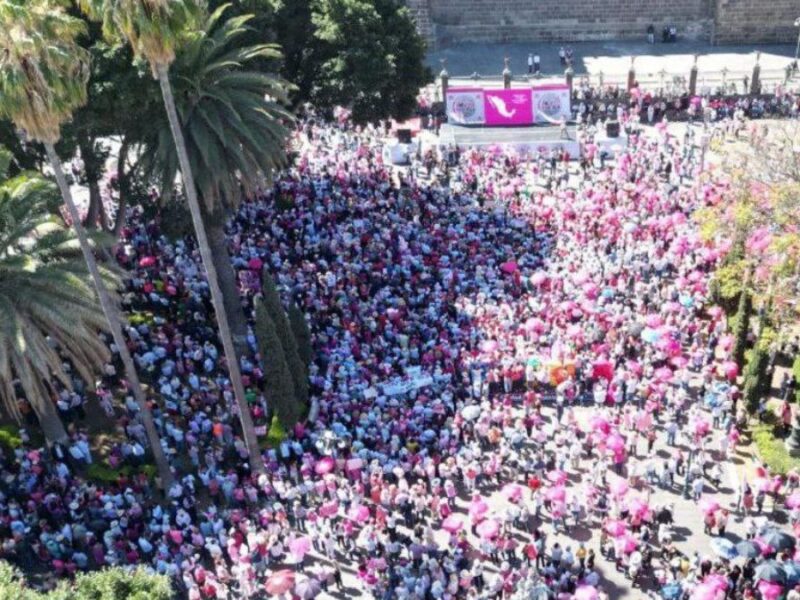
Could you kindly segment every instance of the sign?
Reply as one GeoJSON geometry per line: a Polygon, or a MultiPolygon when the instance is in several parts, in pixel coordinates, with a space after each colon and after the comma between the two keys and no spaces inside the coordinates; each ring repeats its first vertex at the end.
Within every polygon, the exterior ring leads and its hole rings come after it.
{"type": "Polygon", "coordinates": [[[485,102],[484,107],[486,124],[497,126],[520,125],[531,125],[534,121],[531,89],[486,89],[484,93],[485,102]]]}
{"type": "Polygon", "coordinates": [[[571,120],[571,99],[568,85],[553,84],[534,87],[532,91],[534,122],[538,124],[555,124],[560,123],[562,119],[571,120]]]}
{"type": "Polygon", "coordinates": [[[458,89],[451,89],[447,91],[446,103],[447,115],[450,122],[461,124],[485,124],[484,97],[484,90],[477,88],[460,88],[458,89]]]}

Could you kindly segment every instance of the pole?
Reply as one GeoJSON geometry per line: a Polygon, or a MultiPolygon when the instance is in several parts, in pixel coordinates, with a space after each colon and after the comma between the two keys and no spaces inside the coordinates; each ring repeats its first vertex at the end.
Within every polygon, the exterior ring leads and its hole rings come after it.
{"type": "Polygon", "coordinates": [[[693,450],[690,449],[687,459],[686,471],[685,472],[684,483],[683,496],[686,500],[690,498],[689,491],[689,484],[690,482],[689,477],[692,464],[693,450]]]}

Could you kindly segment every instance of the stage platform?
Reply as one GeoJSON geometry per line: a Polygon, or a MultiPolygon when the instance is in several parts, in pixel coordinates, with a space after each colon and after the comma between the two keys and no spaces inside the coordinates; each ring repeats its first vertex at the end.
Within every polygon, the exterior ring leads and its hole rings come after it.
{"type": "MultiPolygon", "coordinates": [[[[575,125],[566,127],[570,139],[562,138],[560,127],[549,125],[538,125],[519,127],[499,127],[465,126],[446,123],[441,126],[439,134],[439,144],[444,147],[457,145],[461,148],[499,146],[505,148],[511,147],[520,152],[549,152],[554,148],[568,151],[571,157],[578,158],[580,154],[580,147],[576,139],[576,129],[575,125]]],[[[599,150],[612,154],[627,146],[627,137],[623,135],[616,138],[610,138],[603,132],[597,135],[596,143],[599,150]]]]}

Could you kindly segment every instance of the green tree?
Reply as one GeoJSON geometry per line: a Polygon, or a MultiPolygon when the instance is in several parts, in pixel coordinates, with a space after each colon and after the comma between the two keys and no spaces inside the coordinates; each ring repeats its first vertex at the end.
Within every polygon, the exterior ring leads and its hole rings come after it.
{"type": "Polygon", "coordinates": [[[768,395],[770,390],[770,382],[768,376],[770,349],[776,338],[776,332],[764,323],[764,327],[761,331],[758,339],[749,353],[747,365],[744,375],[743,398],[748,411],[752,414],[756,412],[760,399],[768,395]]]}
{"type": "Polygon", "coordinates": [[[76,43],[76,37],[85,32],[84,23],[66,14],[61,7],[46,0],[0,0],[0,80],[0,115],[9,119],[30,138],[43,144],[58,186],[67,209],[101,306],[141,413],[142,421],[163,483],[170,484],[172,476],[123,333],[118,309],[105,284],[65,177],[55,145],[60,138],[62,124],[69,120],[74,110],[85,102],[88,73],[88,53],[76,43]]]}
{"type": "Polygon", "coordinates": [[[749,269],[745,276],[745,280],[741,288],[739,295],[739,302],[737,311],[735,318],[733,331],[734,341],[732,357],[741,369],[745,363],[745,355],[750,327],[750,319],[752,311],[752,296],[748,287],[749,269]]]}
{"type": "Polygon", "coordinates": [[[203,214],[180,117],[178,113],[169,72],[183,33],[194,30],[202,13],[203,3],[199,0],[80,0],[80,6],[92,18],[101,20],[104,34],[112,40],[127,40],[135,56],[143,58],[149,64],[153,76],[159,83],[171,133],[174,141],[186,199],[206,273],[220,337],[238,410],[244,440],[249,453],[251,469],[257,473],[264,473],[264,467],[242,379],[241,370],[209,239],[203,221],[203,214]]]}
{"type": "MultiPolygon", "coordinates": [[[[51,398],[49,382],[54,377],[68,388],[72,388],[71,376],[65,371],[62,354],[68,358],[78,376],[92,387],[100,365],[109,360],[111,354],[97,334],[108,329],[85,265],[75,247],[75,238],[52,213],[58,202],[58,190],[53,184],[34,172],[22,173],[10,179],[4,178],[12,155],[0,148],[0,312],[3,316],[0,322],[0,399],[6,411],[19,420],[21,415],[18,409],[13,381],[18,378],[48,440],[52,442],[63,442],[67,436],[51,398]]],[[[106,270],[102,274],[107,281],[115,282],[114,274],[106,270]]]]}
{"type": "Polygon", "coordinates": [[[408,9],[394,0],[311,0],[311,17],[314,28],[314,78],[310,98],[316,104],[327,107],[337,105],[351,107],[353,119],[359,123],[371,122],[391,116],[400,119],[409,118],[413,113],[420,88],[431,80],[430,71],[424,66],[425,44],[418,34],[408,9]]]}
{"type": "Polygon", "coordinates": [[[263,302],[274,325],[283,350],[284,356],[291,375],[297,402],[304,411],[308,406],[308,363],[304,363],[299,354],[296,340],[273,279],[265,268],[262,275],[262,288],[263,302]]]}
{"type": "MultiPolygon", "coordinates": [[[[259,62],[276,60],[280,55],[275,45],[247,43],[251,33],[252,14],[222,18],[230,12],[226,4],[208,18],[200,31],[185,32],[172,69],[177,107],[185,137],[189,160],[202,204],[203,218],[237,354],[247,354],[247,321],[229,254],[224,225],[244,195],[253,195],[285,162],[284,148],[288,133],[284,125],[293,119],[280,103],[287,101],[287,84],[276,76],[254,70],[259,62]]],[[[145,171],[156,173],[166,189],[173,184],[178,168],[178,156],[167,125],[158,119],[144,143],[145,171]]]]}
{"type": "Polygon", "coordinates": [[[166,576],[150,574],[141,569],[131,571],[120,568],[110,568],[99,571],[79,574],[74,582],[62,582],[55,590],[45,593],[40,593],[29,588],[21,574],[8,563],[0,560],[0,598],[13,598],[17,600],[170,600],[173,596],[169,580],[166,576]]]}
{"type": "Polygon", "coordinates": [[[274,412],[283,427],[288,430],[300,420],[302,408],[297,402],[292,375],[289,369],[279,335],[276,327],[263,300],[259,297],[255,301],[255,332],[258,340],[260,356],[264,369],[264,378],[267,383],[265,394],[269,410],[274,412]]]}
{"type": "Polygon", "coordinates": [[[310,331],[304,314],[296,304],[292,304],[289,309],[288,313],[291,327],[296,341],[298,353],[303,364],[308,368],[312,361],[314,356],[310,331]]]}

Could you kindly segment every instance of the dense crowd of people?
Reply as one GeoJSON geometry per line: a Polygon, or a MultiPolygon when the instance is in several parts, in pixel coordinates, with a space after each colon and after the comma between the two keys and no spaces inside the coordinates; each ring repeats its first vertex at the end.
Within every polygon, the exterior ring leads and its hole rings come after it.
{"type": "MultiPolygon", "coordinates": [[[[145,565],[174,579],[177,590],[192,600],[270,595],[311,598],[326,590],[378,598],[613,598],[600,564],[623,571],[633,582],[695,599],[776,597],[793,586],[784,571],[779,582],[764,568],[793,564],[794,541],[759,513],[784,496],[794,525],[800,520],[796,478],[775,478],[765,471],[739,489],[739,506],[721,506],[715,497],[745,421],[722,310],[709,303],[707,282],[726,244],[702,242],[690,217],[694,209],[724,201],[726,181],[696,178],[700,159],[695,149],[661,129],[654,136],[634,135],[615,161],[583,160],[579,177],[574,164],[544,156],[470,150],[425,153],[413,169],[398,170],[383,162],[379,130],[323,121],[310,113],[292,140],[298,157],[267,192],[243,203],[228,227],[231,254],[245,300],[258,293],[261,269],[271,271],[287,303],[297,303],[308,319],[315,356],[309,372],[317,419],[298,426],[276,447],[264,450],[267,475],[250,475],[197,248],[191,237],[172,242],[138,209],[132,209],[115,258],[130,272],[122,301],[131,318],[128,334],[137,365],[159,400],[152,402],[159,430],[177,477],[161,502],[145,470],[146,440],[131,397],[116,407],[114,396],[123,385],[117,364],[106,365],[97,400],[122,433],[108,460],[112,467],[134,466],[114,482],[99,485],[83,475],[94,457],[82,426],[86,396],[80,387],[56,399],[71,430],[70,445],[37,450],[23,431],[23,444],[0,460],[0,556],[33,571],[45,569],[61,576],[109,565],[145,565]],[[651,490],[691,495],[705,516],[706,532],[724,540],[731,511],[746,517],[751,550],[720,550],[717,558],[682,553],[672,538],[673,506],[651,501],[651,490]],[[360,590],[344,587],[352,572],[360,590]]],[[[252,356],[240,358],[254,418],[264,428],[266,409],[255,342],[250,336],[252,356]]]]}

